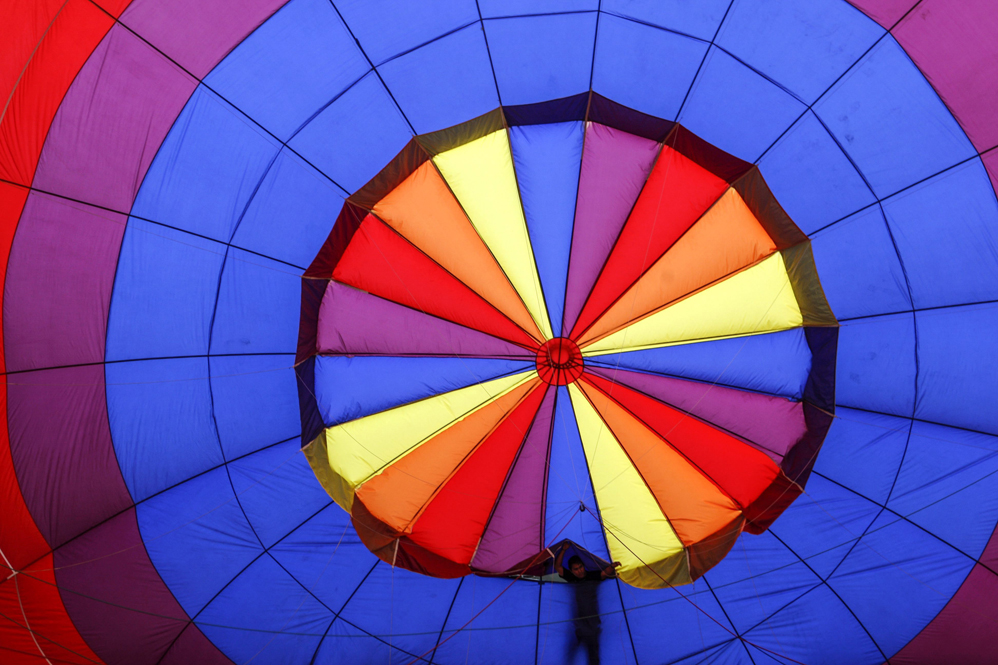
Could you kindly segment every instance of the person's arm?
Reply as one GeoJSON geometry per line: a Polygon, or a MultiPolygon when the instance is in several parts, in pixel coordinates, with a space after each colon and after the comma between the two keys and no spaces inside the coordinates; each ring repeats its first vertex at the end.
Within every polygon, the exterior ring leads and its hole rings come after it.
{"type": "Polygon", "coordinates": [[[610,566],[601,571],[602,579],[612,578],[616,576],[615,569],[621,566],[621,563],[616,561],[610,566]]]}
{"type": "Polygon", "coordinates": [[[560,576],[565,577],[565,571],[562,563],[564,555],[567,550],[567,544],[564,544],[560,549],[554,563],[554,567],[556,571],[560,576]]]}

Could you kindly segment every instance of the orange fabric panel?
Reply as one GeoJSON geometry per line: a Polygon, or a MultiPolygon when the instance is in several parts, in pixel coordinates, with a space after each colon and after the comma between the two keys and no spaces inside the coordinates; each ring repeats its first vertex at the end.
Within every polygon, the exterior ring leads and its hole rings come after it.
{"type": "Polygon", "coordinates": [[[52,554],[48,554],[17,576],[17,585],[12,578],[0,584],[0,643],[4,648],[0,653],[0,663],[44,663],[42,652],[53,663],[89,664],[102,662],[85,643],[67,616],[54,577],[52,554]],[[31,632],[25,627],[25,615],[31,632]]]}
{"type": "Polygon", "coordinates": [[[536,379],[527,382],[477,410],[465,418],[443,430],[366,482],[357,490],[356,496],[373,516],[383,523],[401,533],[406,531],[443,483],[455,473],[472,453],[531,390],[540,385],[540,381],[536,379]]]}
{"type": "Polygon", "coordinates": [[[483,242],[432,162],[427,161],[397,187],[374,206],[373,212],[387,224],[507,316],[539,342],[543,337],[521,299],[489,250],[483,242]]]}
{"type": "Polygon", "coordinates": [[[539,381],[531,383],[536,387],[488,437],[435,495],[414,524],[410,537],[412,541],[459,564],[470,564],[509,471],[543,401],[548,386],[539,381]]]}
{"type": "Polygon", "coordinates": [[[728,187],[728,183],[666,144],[660,152],[653,171],[645,185],[571,333],[572,339],[582,335],[619,296],[627,289],[703,215],[728,187]]]}
{"type": "Polygon", "coordinates": [[[740,507],[706,478],[657,434],[635,418],[587,380],[585,374],[579,386],[620,444],[643,479],[685,547],[698,543],[724,530],[739,531],[741,516],[740,507]]]}
{"type": "Polygon", "coordinates": [[[583,346],[620,329],[629,323],[643,318],[701,290],[773,254],[777,250],[776,245],[753,215],[736,190],[729,190],[594,324],[579,343],[583,346]]]}
{"type": "Polygon", "coordinates": [[[26,185],[31,184],[42,147],[51,123],[68,88],[94,49],[114,24],[113,19],[87,0],[69,0],[64,8],[59,12],[21,77],[10,100],[0,126],[0,178],[26,185]]]}

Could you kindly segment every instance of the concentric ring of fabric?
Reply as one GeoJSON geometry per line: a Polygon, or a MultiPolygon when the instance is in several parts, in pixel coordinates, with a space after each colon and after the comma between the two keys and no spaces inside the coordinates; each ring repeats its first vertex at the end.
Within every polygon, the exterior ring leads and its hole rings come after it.
{"type": "MultiPolygon", "coordinates": [[[[625,582],[650,588],[691,582],[721,560],[742,530],[760,534],[801,492],[831,419],[836,321],[824,299],[807,240],[777,203],[756,168],[709,145],[681,126],[639,114],[593,95],[585,125],[571,115],[581,99],[500,110],[451,129],[417,137],[374,179],[348,199],[323,248],[304,275],[299,355],[306,454],[323,487],[352,517],[362,541],[383,560],[434,576],[517,574],[543,556],[548,464],[556,400],[570,399],[595,493],[593,508],[625,582]],[[800,389],[791,396],[725,384],[723,371],[712,377],[670,376],[659,364],[672,347],[775,339],[781,336],[802,340],[809,352],[789,365],[800,389]],[[581,137],[576,208],[571,230],[531,214],[523,199],[541,190],[522,151],[561,130],[566,145],[581,137]],[[373,403],[350,403],[351,384],[331,367],[341,362],[368,363],[396,359],[383,376],[384,395],[373,403]]],[[[734,354],[779,353],[733,347],[734,354]]]]}

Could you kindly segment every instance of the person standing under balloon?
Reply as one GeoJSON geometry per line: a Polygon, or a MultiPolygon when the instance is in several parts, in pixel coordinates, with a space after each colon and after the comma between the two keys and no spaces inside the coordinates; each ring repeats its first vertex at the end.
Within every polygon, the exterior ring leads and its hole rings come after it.
{"type": "Polygon", "coordinates": [[[581,558],[575,554],[569,559],[567,571],[563,565],[563,558],[570,544],[566,543],[560,548],[554,563],[555,570],[565,581],[572,585],[575,594],[576,608],[574,623],[576,637],[579,645],[584,645],[587,651],[589,665],[598,665],[600,661],[599,656],[599,638],[601,630],[601,623],[598,602],[598,583],[606,579],[615,577],[615,568],[621,565],[618,561],[600,571],[587,570],[581,558]]]}

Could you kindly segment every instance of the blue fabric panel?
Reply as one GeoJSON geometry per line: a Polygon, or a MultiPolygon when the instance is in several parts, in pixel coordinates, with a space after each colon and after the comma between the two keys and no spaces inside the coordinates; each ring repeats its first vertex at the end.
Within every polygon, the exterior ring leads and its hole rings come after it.
{"type": "Polygon", "coordinates": [[[885,37],[814,106],[815,111],[855,162],[877,195],[882,198],[973,155],[975,151],[959,126],[920,72],[893,38],[885,37]]]}
{"type": "Polygon", "coordinates": [[[646,113],[668,119],[675,118],[703,60],[708,45],[702,41],[610,15],[605,15],[600,18],[593,83],[595,91],[617,102],[646,113]],[[654,85],[634,85],[634,79],[654,81],[654,85]]]}
{"type": "Polygon", "coordinates": [[[528,230],[552,329],[561,331],[582,151],[584,130],[581,122],[517,126],[509,129],[514,164],[528,230]]]}
{"type": "Polygon", "coordinates": [[[233,237],[233,244],[247,250],[293,264],[303,269],[309,265],[323,243],[342,205],[345,192],[285,147],[267,174],[249,205],[233,237]]]}
{"type": "Polygon", "coordinates": [[[807,110],[805,105],[780,88],[717,48],[711,48],[678,120],[699,136],[720,148],[746,161],[754,162],[807,110]]]}
{"type": "Polygon", "coordinates": [[[998,352],[998,304],[980,305],[920,312],[916,314],[918,329],[919,380],[916,416],[926,420],[998,434],[998,411],[995,407],[995,397],[998,393],[998,373],[995,369],[998,352]]]}
{"type": "Polygon", "coordinates": [[[526,104],[569,96],[589,90],[595,33],[597,18],[595,13],[584,13],[505,19],[493,19],[485,21],[485,29],[502,103],[506,105],[526,104]]]}
{"type": "Polygon", "coordinates": [[[814,0],[804,3],[775,3],[764,0],[737,0],[733,5],[716,39],[717,44],[752,67],[791,91],[808,104],[812,103],[884,33],[884,29],[851,5],[840,0],[814,0]]]}
{"type": "MultiPolygon", "coordinates": [[[[347,356],[318,356],[316,360],[315,379],[316,399],[325,424],[330,426],[506,375],[534,369],[534,362],[456,357],[452,358],[419,357],[347,356]]],[[[482,401],[488,399],[488,393],[482,390],[482,401]]]]}
{"type": "Polygon", "coordinates": [[[699,654],[695,654],[681,661],[677,661],[674,665],[696,665],[707,663],[714,665],[754,665],[754,663],[766,663],[768,655],[759,655],[760,651],[754,650],[757,655],[749,656],[748,653],[753,647],[735,638],[731,638],[729,641],[699,654]]]}
{"type": "Polygon", "coordinates": [[[702,653],[706,649],[730,640],[735,632],[708,586],[702,579],[690,585],[674,588],[650,590],[640,589],[624,584],[619,585],[638,662],[670,662],[692,654],[702,653]],[[670,640],[664,641],[660,632],[662,625],[668,625],[670,640]]]}
{"type": "MultiPolygon", "coordinates": [[[[381,563],[375,568],[353,596],[341,614],[341,618],[348,621],[365,632],[390,638],[392,645],[415,655],[432,651],[459,583],[458,579],[443,580],[429,577],[381,563]],[[396,632],[404,635],[392,636],[396,632]]],[[[383,661],[388,661],[388,645],[382,645],[383,661]]],[[[370,661],[382,661],[374,654],[370,654],[370,661]]]]}
{"type": "MultiPolygon", "coordinates": [[[[538,583],[524,581],[514,582],[508,579],[468,576],[464,581],[455,598],[453,594],[446,597],[447,602],[454,601],[440,641],[448,639],[479,612],[485,610],[471,625],[474,630],[462,631],[437,648],[433,663],[458,665],[466,662],[471,654],[479,654],[478,658],[497,665],[528,663],[534,660],[537,631],[536,622],[540,592],[538,583]],[[495,603],[485,609],[494,598],[495,603]]],[[[436,628],[443,624],[441,619],[436,628]]]]}
{"type": "Polygon", "coordinates": [[[998,518],[998,437],[920,422],[915,422],[907,452],[894,493],[888,507],[955,547],[975,558],[979,557],[991,536],[998,518]]]}
{"type": "Polygon", "coordinates": [[[850,554],[835,575],[829,579],[829,584],[856,615],[887,655],[891,657],[935,617],[970,572],[973,562],[918,528],[885,514],[875,527],[850,554]]]}
{"type": "Polygon", "coordinates": [[[341,665],[345,663],[395,663],[401,664],[415,662],[419,654],[413,654],[390,647],[389,642],[397,639],[390,635],[372,636],[358,628],[348,621],[341,618],[333,621],[313,660],[309,665],[341,665]]]}
{"type": "Polygon", "coordinates": [[[253,563],[228,586],[199,615],[198,627],[223,653],[235,662],[272,663],[290,663],[309,662],[316,650],[322,634],[333,617],[332,613],[318,602],[268,555],[264,555],[253,563]]]}
{"type": "Polygon", "coordinates": [[[731,3],[731,0],[701,0],[693,4],[685,0],[604,0],[601,5],[604,12],[617,14],[643,22],[653,24],[669,30],[686,34],[708,41],[712,40],[731,3]]]}
{"type": "Polygon", "coordinates": [[[410,50],[479,19],[474,0],[455,0],[434,5],[432,11],[428,11],[425,4],[391,0],[337,0],[334,4],[371,60],[377,65],[394,56],[410,50]]]}
{"type": "Polygon", "coordinates": [[[269,547],[295,529],[330,502],[329,496],[318,483],[307,460],[300,450],[300,441],[293,440],[267,448],[228,464],[232,483],[251,526],[265,546],[269,547]],[[288,497],[294,497],[294,501],[288,501],[288,497]]]}
{"type": "Polygon", "coordinates": [[[138,505],[137,516],[146,549],[156,569],[188,615],[194,617],[227,584],[264,551],[247,521],[233,492],[226,469],[215,469],[201,476],[197,476],[138,505]]]}
{"type": "Polygon", "coordinates": [[[285,142],[305,120],[367,72],[370,66],[328,0],[292,0],[238,45],[205,79],[206,84],[285,142]]]}
{"type": "Polygon", "coordinates": [[[570,397],[566,388],[560,387],[557,394],[549,464],[545,513],[545,546],[550,546],[564,539],[570,539],[601,558],[609,560],[604,532],[599,522],[590,512],[596,505],[584,450],[580,438],[570,397]],[[580,511],[580,502],[586,506],[586,512],[580,511]]]}
{"type": "Polygon", "coordinates": [[[486,18],[532,14],[555,13],[577,11],[596,11],[600,5],[600,0],[479,0],[479,5],[482,16],[486,18]]]}
{"type": "Polygon", "coordinates": [[[904,455],[912,420],[838,407],[837,406],[834,420],[814,466],[814,471],[880,504],[885,504],[904,455]]]}
{"type": "Polygon", "coordinates": [[[773,525],[770,530],[798,556],[807,560],[809,566],[823,578],[830,574],[848,550],[831,551],[843,545],[851,545],[869,526],[882,510],[879,506],[855,493],[817,475],[812,475],[808,481],[805,494],[798,497],[795,501],[773,525]]]}
{"type": "Polygon", "coordinates": [[[742,535],[732,550],[721,563],[704,575],[712,590],[739,633],[745,632],[782,608],[820,584],[820,579],[784,545],[769,532],[758,535],[742,535]]]}
{"type": "Polygon", "coordinates": [[[105,359],[110,360],[133,359],[206,354],[208,350],[210,325],[225,248],[221,244],[130,217],[120,253],[109,317],[105,359]]]}
{"type": "Polygon", "coordinates": [[[823,663],[849,663],[853,665],[875,665],[883,662],[884,658],[867,634],[848,610],[825,585],[815,588],[745,635],[747,640],[772,652],[796,661],[813,663],[815,654],[821,654],[823,663]]]}
{"type": "MultiPolygon", "coordinates": [[[[563,663],[582,665],[588,663],[585,646],[580,644],[575,636],[571,621],[575,616],[575,588],[563,583],[544,584],[541,596],[541,622],[551,622],[549,626],[540,625],[538,662],[553,665],[563,663]]],[[[631,636],[621,602],[621,595],[618,582],[603,582],[598,589],[598,604],[601,617],[600,652],[600,663],[635,664],[634,651],[631,644],[631,636]]]]}
{"type": "Polygon", "coordinates": [[[875,197],[846,155],[812,112],[808,111],[759,161],[760,170],[777,199],[801,230],[808,234],[875,202],[875,197]]]}
{"type": "Polygon", "coordinates": [[[133,215],[172,226],[224,242],[228,242],[251,196],[281,147],[278,142],[241,113],[201,85],[197,88],[163,142],[146,175],[131,211],[133,215]]]}
{"type": "Polygon", "coordinates": [[[612,368],[617,367],[680,377],[796,398],[800,398],[810,369],[810,351],[801,328],[788,331],[652,349],[585,358],[586,363],[612,368]]]}
{"type": "Polygon", "coordinates": [[[331,504],[271,548],[270,553],[284,568],[314,594],[324,604],[337,611],[343,606],[378,560],[361,542],[350,523],[350,515],[336,504],[331,504]]]}
{"type": "Polygon", "coordinates": [[[417,132],[421,134],[449,127],[486,113],[499,105],[484,36],[480,24],[476,23],[397,58],[378,68],[388,88],[417,132]]]}
{"type": "Polygon", "coordinates": [[[294,268],[232,247],[228,253],[219,286],[211,336],[210,353],[215,354],[276,353],[295,353],[297,345],[299,314],[301,306],[301,272],[294,268]]]}
{"type": "Polygon", "coordinates": [[[989,176],[980,160],[975,159],[929,180],[886,200],[883,205],[911,283],[912,295],[917,309],[998,299],[998,206],[989,176]]]}
{"type": "Polygon", "coordinates": [[[207,357],[110,363],[105,366],[109,423],[118,463],[125,481],[134,500],[139,501],[223,463],[222,455],[213,421],[207,357]]]}
{"type": "Polygon", "coordinates": [[[812,249],[822,286],[830,306],[839,320],[862,316],[866,316],[910,310],[912,306],[908,294],[907,283],[880,206],[876,204],[812,236],[812,249]]]}
{"type": "Polygon", "coordinates": [[[910,418],[913,410],[916,368],[915,357],[915,332],[913,316],[909,313],[843,322],[839,330],[836,376],[836,404],[878,411],[910,418]]]}
{"type": "Polygon", "coordinates": [[[333,102],[300,131],[288,144],[292,148],[342,188],[351,193],[363,185],[381,170],[404,146],[412,137],[412,133],[388,93],[375,74],[371,73],[333,102]]]}
{"type": "Polygon", "coordinates": [[[300,435],[301,426],[296,377],[293,369],[294,355],[213,357],[209,359],[213,405],[218,434],[226,459],[230,460],[300,435]]]}

